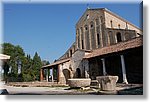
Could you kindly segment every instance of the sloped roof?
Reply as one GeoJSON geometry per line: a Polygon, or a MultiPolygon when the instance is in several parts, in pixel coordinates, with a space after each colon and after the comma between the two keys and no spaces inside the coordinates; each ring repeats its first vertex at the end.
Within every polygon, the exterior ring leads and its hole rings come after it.
{"type": "Polygon", "coordinates": [[[87,12],[92,11],[100,10],[104,12],[106,12],[124,21],[133,26],[141,31],[142,31],[141,28],[138,27],[127,20],[119,15],[113,12],[106,8],[88,8],[90,9],[86,9],[86,10],[80,18],[76,24],[77,25],[82,19],[87,12]]]}
{"type": "Polygon", "coordinates": [[[3,60],[10,59],[10,56],[4,54],[0,54],[0,60],[3,60]]]}
{"type": "Polygon", "coordinates": [[[65,62],[70,61],[70,58],[65,59],[61,60],[60,60],[48,65],[41,67],[44,68],[49,67],[60,64],[65,62]]]}
{"type": "Polygon", "coordinates": [[[107,54],[121,51],[129,49],[138,47],[143,45],[143,37],[137,37],[139,38],[135,38],[129,41],[117,43],[117,44],[105,47],[104,47],[97,49],[93,50],[90,54],[84,56],[86,57],[84,57],[85,59],[92,58],[98,56],[104,55],[107,54]]]}

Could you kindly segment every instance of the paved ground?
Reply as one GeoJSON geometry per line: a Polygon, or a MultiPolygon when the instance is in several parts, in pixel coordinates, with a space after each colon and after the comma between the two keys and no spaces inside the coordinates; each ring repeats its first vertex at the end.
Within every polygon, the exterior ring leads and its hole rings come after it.
{"type": "Polygon", "coordinates": [[[2,89],[6,89],[8,92],[8,94],[15,95],[83,95],[91,93],[89,92],[95,92],[96,94],[96,90],[94,91],[93,90],[91,91],[86,92],[88,91],[79,91],[79,89],[74,89],[70,90],[69,87],[18,87],[10,86],[2,85],[4,86],[0,88],[2,89]]]}
{"type": "Polygon", "coordinates": [[[37,95],[52,94],[52,95],[55,94],[68,94],[74,92],[71,90],[64,90],[64,88],[56,88],[42,87],[23,87],[25,88],[19,87],[8,87],[10,88],[7,87],[9,94],[36,94],[34,95],[38,94],[37,95]]]}
{"type": "Polygon", "coordinates": [[[141,85],[137,84],[131,85],[133,84],[127,85],[121,84],[117,84],[116,90],[118,91],[112,92],[108,92],[100,91],[97,89],[92,88],[92,89],[84,91],[85,90],[75,89],[69,89],[69,87],[17,87],[4,85],[4,83],[1,83],[1,90],[4,89],[6,89],[5,92],[6,90],[5,94],[18,95],[105,95],[103,94],[108,95],[112,95],[116,94],[123,95],[142,95],[143,93],[143,87],[141,85]]]}

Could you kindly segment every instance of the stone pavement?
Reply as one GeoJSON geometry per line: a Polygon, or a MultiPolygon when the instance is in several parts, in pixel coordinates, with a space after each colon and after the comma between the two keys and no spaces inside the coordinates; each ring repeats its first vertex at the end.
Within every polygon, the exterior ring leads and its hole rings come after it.
{"type": "Polygon", "coordinates": [[[8,86],[3,84],[3,86],[1,83],[1,90],[4,89],[5,89],[9,92],[8,93],[4,93],[4,94],[17,95],[119,95],[117,94],[122,95],[142,95],[143,93],[143,85],[139,84],[127,84],[129,85],[121,84],[117,84],[116,89],[116,91],[110,92],[103,91],[99,91],[99,89],[95,88],[87,89],[89,90],[74,89],[70,89],[70,88],[66,86],[62,87],[20,87],[8,86]]]}

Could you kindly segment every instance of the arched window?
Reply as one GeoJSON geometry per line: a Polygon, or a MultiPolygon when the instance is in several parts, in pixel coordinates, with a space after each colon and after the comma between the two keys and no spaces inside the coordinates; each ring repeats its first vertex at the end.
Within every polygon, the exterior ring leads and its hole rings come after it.
{"type": "Polygon", "coordinates": [[[100,45],[100,36],[98,32],[97,35],[97,44],[100,45]]]}
{"type": "Polygon", "coordinates": [[[81,26],[81,39],[82,49],[84,49],[84,39],[83,32],[83,28],[81,26]]]}
{"type": "Polygon", "coordinates": [[[72,55],[72,50],[70,50],[70,58],[72,55]]]}
{"type": "Polygon", "coordinates": [[[82,39],[82,49],[84,49],[84,41],[82,39]]]}
{"type": "Polygon", "coordinates": [[[91,30],[94,26],[94,24],[91,20],[90,25],[91,30]]]}
{"type": "Polygon", "coordinates": [[[117,39],[117,42],[121,42],[122,41],[121,37],[121,33],[119,31],[116,35],[117,39]]]}
{"type": "Polygon", "coordinates": [[[87,31],[88,30],[88,26],[86,24],[85,26],[85,30],[87,31]]]}
{"type": "Polygon", "coordinates": [[[89,14],[87,14],[86,17],[86,19],[89,19],[89,14]]]}

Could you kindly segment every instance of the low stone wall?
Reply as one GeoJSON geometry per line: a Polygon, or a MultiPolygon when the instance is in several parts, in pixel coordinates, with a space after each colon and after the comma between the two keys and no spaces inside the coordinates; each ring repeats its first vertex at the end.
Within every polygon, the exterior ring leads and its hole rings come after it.
{"type": "Polygon", "coordinates": [[[68,79],[68,85],[72,88],[79,87],[83,87],[90,86],[91,80],[89,77],[88,79],[82,78],[76,78],[74,79],[68,79]]]}
{"type": "Polygon", "coordinates": [[[67,86],[64,84],[60,84],[56,82],[10,82],[6,84],[10,86],[23,87],[44,87],[57,86],[67,86]]]}

